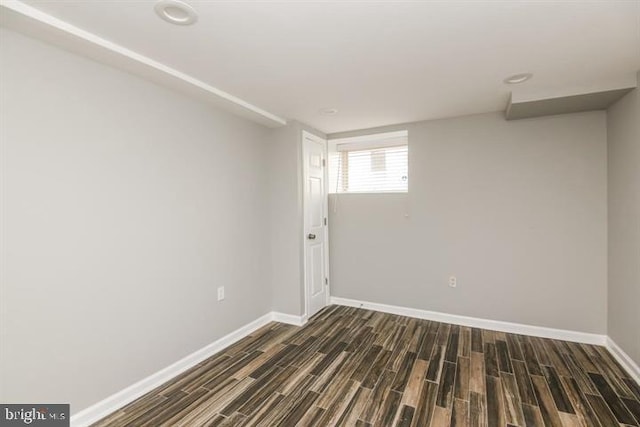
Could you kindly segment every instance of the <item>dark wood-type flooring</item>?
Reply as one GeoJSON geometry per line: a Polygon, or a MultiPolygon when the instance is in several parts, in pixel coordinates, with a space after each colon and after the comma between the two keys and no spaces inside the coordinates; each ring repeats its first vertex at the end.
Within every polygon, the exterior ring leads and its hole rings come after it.
{"type": "Polygon", "coordinates": [[[600,426],[605,427],[640,426],[640,388],[603,347],[484,330],[340,306],[330,306],[321,311],[302,328],[273,322],[99,422],[94,426],[419,426],[600,426]]]}

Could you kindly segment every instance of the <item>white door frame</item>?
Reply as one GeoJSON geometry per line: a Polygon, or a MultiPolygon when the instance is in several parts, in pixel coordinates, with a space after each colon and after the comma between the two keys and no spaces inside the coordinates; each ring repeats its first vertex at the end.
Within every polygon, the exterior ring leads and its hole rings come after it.
{"type": "MultiPolygon", "coordinates": [[[[305,139],[310,139],[314,141],[322,143],[324,147],[324,165],[323,169],[324,189],[324,199],[323,203],[324,215],[326,219],[326,224],[324,227],[324,272],[326,280],[325,287],[325,293],[326,297],[325,306],[329,305],[330,298],[329,265],[329,258],[328,207],[328,147],[327,140],[319,137],[309,132],[303,130],[300,141],[301,145],[302,167],[302,179],[304,183],[306,175],[307,165],[305,160],[306,158],[305,139]]],[[[309,285],[307,282],[307,266],[306,231],[308,227],[305,202],[305,188],[304,184],[302,189],[303,225],[303,229],[301,234],[301,238],[303,251],[303,272],[304,294],[304,311],[303,318],[306,322],[309,312],[309,285]]]]}

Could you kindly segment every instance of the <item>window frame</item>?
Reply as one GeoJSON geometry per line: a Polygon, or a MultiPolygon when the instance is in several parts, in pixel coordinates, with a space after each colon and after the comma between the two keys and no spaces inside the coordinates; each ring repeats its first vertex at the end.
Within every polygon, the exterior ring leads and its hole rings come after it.
{"type": "MultiPolygon", "coordinates": [[[[329,180],[329,194],[407,194],[409,190],[409,134],[408,130],[401,130],[397,131],[385,132],[348,137],[328,139],[328,150],[329,158],[334,154],[338,153],[341,157],[339,161],[342,167],[340,171],[335,173],[335,180],[329,180]],[[402,190],[355,191],[349,191],[349,153],[359,151],[369,151],[373,152],[376,148],[383,149],[391,148],[394,147],[406,147],[407,153],[406,168],[407,166],[407,182],[406,189],[402,190]],[[340,180],[338,176],[338,173],[343,177],[340,180]],[[338,146],[343,146],[339,150],[338,146]]],[[[329,178],[333,175],[329,169],[329,178]]]]}

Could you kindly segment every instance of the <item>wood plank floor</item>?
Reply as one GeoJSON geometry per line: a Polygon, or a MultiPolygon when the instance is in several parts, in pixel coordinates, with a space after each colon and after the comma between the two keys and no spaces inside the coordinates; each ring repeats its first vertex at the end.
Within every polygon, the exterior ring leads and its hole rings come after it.
{"type": "Polygon", "coordinates": [[[93,426],[352,426],[599,426],[603,427],[640,426],[640,388],[603,347],[477,329],[340,306],[329,306],[319,313],[302,328],[278,323],[270,324],[97,423],[93,426]]]}

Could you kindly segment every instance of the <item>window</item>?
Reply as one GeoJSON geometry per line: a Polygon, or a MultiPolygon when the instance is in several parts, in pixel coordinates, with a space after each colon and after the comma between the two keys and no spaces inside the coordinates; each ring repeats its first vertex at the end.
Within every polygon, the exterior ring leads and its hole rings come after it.
{"type": "Polygon", "coordinates": [[[329,140],[329,193],[363,193],[408,192],[408,131],[403,131],[349,138],[329,140]]]}

